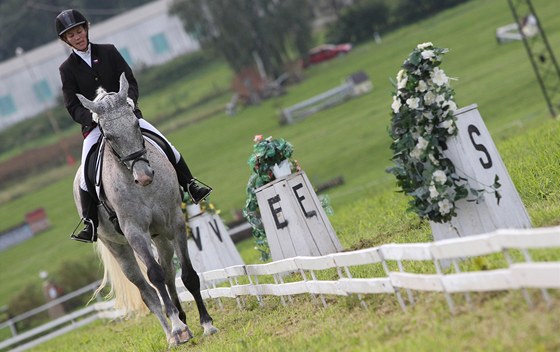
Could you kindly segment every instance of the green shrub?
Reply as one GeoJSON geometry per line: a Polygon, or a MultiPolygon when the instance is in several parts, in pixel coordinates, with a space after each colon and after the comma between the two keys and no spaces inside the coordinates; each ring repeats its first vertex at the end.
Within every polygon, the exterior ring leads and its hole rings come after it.
{"type": "MultiPolygon", "coordinates": [[[[38,307],[46,303],[42,288],[39,282],[36,283],[28,284],[13,296],[8,305],[8,314],[10,317],[14,317],[38,307]]],[[[29,329],[40,324],[49,318],[46,311],[45,311],[16,323],[16,328],[18,332],[29,329]]]]}

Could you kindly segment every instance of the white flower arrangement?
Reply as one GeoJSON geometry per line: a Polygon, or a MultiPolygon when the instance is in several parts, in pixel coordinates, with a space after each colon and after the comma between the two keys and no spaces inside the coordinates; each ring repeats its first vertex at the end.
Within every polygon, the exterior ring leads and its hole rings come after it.
{"type": "MultiPolygon", "coordinates": [[[[409,55],[396,77],[396,91],[393,95],[391,128],[389,133],[393,140],[391,147],[394,153],[392,160],[395,165],[386,171],[397,177],[397,184],[405,194],[412,196],[408,209],[415,212],[421,217],[436,222],[449,222],[456,214],[456,201],[467,197],[469,193],[474,195],[477,200],[481,198],[481,191],[470,188],[466,179],[457,175],[454,164],[442,154],[446,147],[447,138],[457,135],[457,130],[455,113],[457,106],[454,100],[454,91],[450,86],[450,79],[440,67],[442,57],[449,50],[436,47],[428,41],[418,45],[409,55]]],[[[500,186],[497,178],[492,186],[499,203],[500,196],[496,189],[500,186]]]]}

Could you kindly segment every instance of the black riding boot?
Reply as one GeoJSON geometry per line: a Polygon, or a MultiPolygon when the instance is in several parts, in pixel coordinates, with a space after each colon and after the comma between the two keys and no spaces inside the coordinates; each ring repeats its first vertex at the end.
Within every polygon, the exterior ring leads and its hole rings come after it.
{"type": "Polygon", "coordinates": [[[208,197],[212,190],[212,188],[195,179],[192,175],[185,161],[181,155],[180,160],[175,166],[179,183],[185,192],[187,192],[194,203],[197,204],[201,201],[208,197]]]}
{"type": "Polygon", "coordinates": [[[97,205],[92,197],[89,192],[85,191],[80,188],[80,199],[82,210],[82,215],[85,226],[83,230],[76,235],[72,234],[71,239],[83,242],[90,243],[95,242],[97,239],[98,213],[97,209],[97,205]]]}

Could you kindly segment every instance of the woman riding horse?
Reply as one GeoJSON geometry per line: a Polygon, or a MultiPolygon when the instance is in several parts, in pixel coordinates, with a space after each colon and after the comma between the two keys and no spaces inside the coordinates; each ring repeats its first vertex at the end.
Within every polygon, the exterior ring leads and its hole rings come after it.
{"type": "Polygon", "coordinates": [[[129,83],[128,96],[128,102],[133,108],[142,129],[157,135],[161,141],[166,144],[167,154],[177,174],[178,181],[183,190],[188,193],[194,203],[198,203],[209,195],[212,189],[197,181],[192,175],[184,159],[173,145],[153,126],[144,119],[138,105],[139,92],[137,82],[131,69],[113,44],[95,44],[90,42],[88,34],[89,26],[87,19],[79,11],[72,9],[62,11],[56,18],[55,24],[58,37],[72,48],[72,52],[59,68],[65,106],[74,121],[82,125],[82,132],[84,139],[81,160],[84,172],[81,176],[80,185],[80,200],[85,228],[76,235],[72,234],[71,239],[91,243],[97,240],[98,213],[95,198],[88,192],[96,192],[88,188],[85,175],[87,162],[90,152],[97,143],[101,132],[90,111],[81,104],[76,95],[80,94],[91,100],[95,98],[97,89],[101,87],[110,92],[118,91],[120,74],[124,73],[129,83]]]}
{"type": "MultiPolygon", "coordinates": [[[[213,321],[206,308],[200,290],[200,280],[190,261],[188,250],[185,219],[181,209],[181,198],[178,181],[173,171],[173,166],[157,147],[144,141],[139,122],[131,106],[127,102],[128,84],[124,72],[120,77],[118,93],[99,89],[97,97],[92,102],[80,94],[76,95],[84,106],[95,113],[103,136],[100,147],[103,151],[101,182],[104,186],[104,205],[99,212],[99,240],[96,246],[104,265],[104,278],[96,293],[100,292],[108,281],[115,298],[115,306],[131,313],[139,309],[142,301],[158,319],[165,333],[170,347],[190,341],[193,335],[187,324],[186,315],[177,291],[174,254],[179,262],[181,280],[196,302],[204,335],[211,335],[218,331],[213,325],[213,321]],[[112,224],[109,207],[119,219],[120,234],[112,224]],[[145,267],[144,273],[138,263],[143,263],[145,267]]],[[[77,209],[81,208],[79,196],[81,170],[78,169],[74,182],[74,195],[77,209]]]]}

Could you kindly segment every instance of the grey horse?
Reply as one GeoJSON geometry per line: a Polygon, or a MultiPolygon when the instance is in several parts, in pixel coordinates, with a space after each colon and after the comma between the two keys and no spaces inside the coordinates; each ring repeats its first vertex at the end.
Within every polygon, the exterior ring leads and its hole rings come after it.
{"type": "MultiPolygon", "coordinates": [[[[166,157],[150,143],[145,143],[137,119],[127,101],[128,83],[123,73],[120,78],[119,93],[108,93],[101,89],[93,102],[79,94],[77,95],[83,106],[96,113],[105,141],[101,175],[106,201],[116,214],[123,234],[119,234],[110,220],[108,212],[103,206],[99,206],[98,250],[107,252],[101,255],[105,268],[105,284],[109,280],[117,297],[127,297],[122,303],[128,311],[139,305],[132,297],[139,297],[160,322],[170,347],[186,342],[194,336],[186,323],[186,315],[183,309],[176,289],[173,257],[175,252],[180,264],[182,282],[194,298],[200,315],[200,322],[206,336],[217,331],[201,297],[199,277],[193,268],[187,250],[186,226],[181,207],[181,197],[176,173],[166,157]],[[136,287],[136,295],[119,291],[130,289],[136,287]],[[120,282],[124,276],[133,284],[120,282]],[[121,275],[116,274],[122,269],[121,275]]],[[[81,215],[78,193],[80,168],[74,182],[74,197],[78,210],[81,215]]]]}

